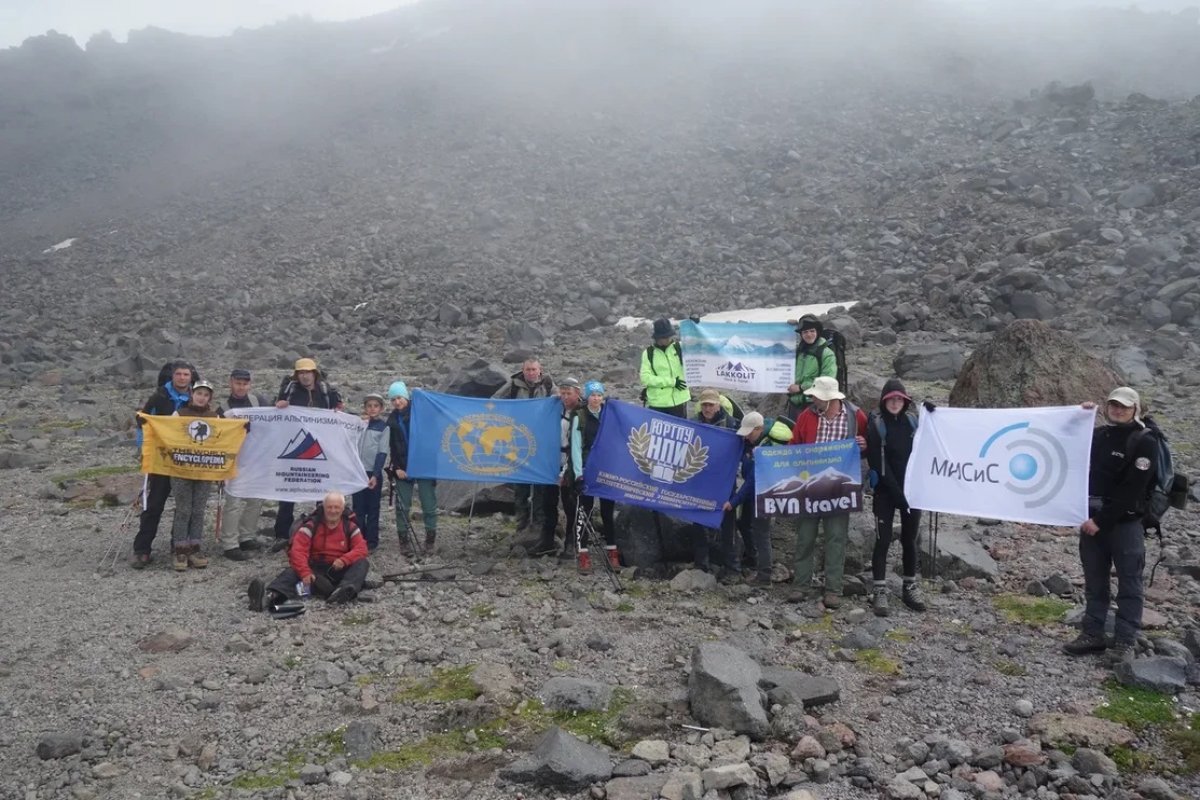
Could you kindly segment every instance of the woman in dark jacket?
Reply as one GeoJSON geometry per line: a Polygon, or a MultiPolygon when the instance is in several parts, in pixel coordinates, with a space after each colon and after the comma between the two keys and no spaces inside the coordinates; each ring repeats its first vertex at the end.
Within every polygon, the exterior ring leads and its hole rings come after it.
{"type": "Polygon", "coordinates": [[[917,540],[921,512],[910,508],[903,491],[905,475],[917,426],[917,417],[912,409],[913,403],[900,380],[894,378],[886,382],[882,391],[878,411],[872,413],[867,428],[867,457],[874,489],[874,510],[877,534],[872,559],[872,568],[874,585],[873,608],[877,616],[889,615],[888,594],[886,582],[887,558],[893,535],[893,519],[898,510],[900,517],[902,555],[903,603],[914,611],[922,612],[927,608],[921,597],[916,575],[917,563],[917,540]]]}

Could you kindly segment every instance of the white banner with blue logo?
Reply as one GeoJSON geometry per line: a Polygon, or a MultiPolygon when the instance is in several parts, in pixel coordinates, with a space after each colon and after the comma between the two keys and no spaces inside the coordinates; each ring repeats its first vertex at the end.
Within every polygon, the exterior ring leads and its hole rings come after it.
{"type": "Polygon", "coordinates": [[[794,382],[796,337],[793,327],[785,323],[763,322],[696,322],[685,320],[679,324],[680,338],[686,381],[693,386],[732,389],[755,393],[783,393],[794,382]]]}
{"type": "Polygon", "coordinates": [[[976,409],[938,408],[932,414],[923,408],[905,478],[904,493],[912,508],[962,515],[1059,526],[1077,526],[1087,518],[1087,499],[1090,452],[1095,412],[1076,406],[1011,409],[976,409]]]}
{"type": "Polygon", "coordinates": [[[732,494],[743,445],[742,441],[733,431],[679,418],[616,400],[608,400],[596,439],[584,466],[584,494],[645,507],[709,527],[719,527],[723,516],[722,506],[732,494]]]}
{"type": "Polygon", "coordinates": [[[558,482],[562,453],[562,401],[557,397],[519,400],[475,398],[418,390],[413,393],[407,472],[410,477],[449,480],[541,484],[554,484],[558,482]]]}
{"type": "Polygon", "coordinates": [[[238,458],[238,475],[226,483],[226,492],[235,497],[297,502],[320,501],[329,490],[337,490],[348,496],[367,485],[368,478],[358,455],[358,441],[367,424],[357,416],[337,411],[291,406],[281,409],[266,406],[226,410],[227,417],[247,419],[251,424],[238,458]]]}

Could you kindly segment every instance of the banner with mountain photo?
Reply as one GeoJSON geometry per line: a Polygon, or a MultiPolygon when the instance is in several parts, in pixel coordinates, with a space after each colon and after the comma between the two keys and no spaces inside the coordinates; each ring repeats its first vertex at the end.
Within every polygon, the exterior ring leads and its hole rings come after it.
{"type": "Polygon", "coordinates": [[[783,393],[794,382],[796,335],[792,326],[782,322],[698,322],[684,320],[679,325],[681,346],[686,380],[693,387],[708,387],[739,390],[756,393],[783,393]]]}
{"type": "Polygon", "coordinates": [[[905,476],[904,494],[913,508],[969,516],[1038,524],[1076,527],[1088,517],[1088,478],[1095,411],[1076,406],[999,409],[937,408],[933,413],[923,410],[905,476]]]}
{"type": "Polygon", "coordinates": [[[715,528],[722,524],[722,506],[732,493],[743,442],[733,431],[679,418],[616,400],[608,400],[605,405],[596,439],[584,465],[584,494],[649,508],[680,519],[715,528]]]}
{"type": "Polygon", "coordinates": [[[540,484],[557,484],[560,468],[563,405],[558,397],[514,400],[465,397],[417,389],[412,396],[411,438],[408,451],[408,473],[411,477],[450,480],[540,484]]]}
{"type": "Polygon", "coordinates": [[[759,516],[821,517],[863,510],[863,493],[860,449],[854,439],[842,439],[830,442],[758,448],[755,459],[756,509],[759,516]]]}
{"type": "Polygon", "coordinates": [[[293,502],[321,501],[328,491],[336,490],[348,495],[365,487],[369,481],[358,454],[358,442],[367,424],[357,416],[337,411],[290,406],[282,409],[267,406],[226,410],[227,417],[249,420],[251,424],[238,459],[238,476],[226,483],[226,491],[234,497],[293,502]]]}

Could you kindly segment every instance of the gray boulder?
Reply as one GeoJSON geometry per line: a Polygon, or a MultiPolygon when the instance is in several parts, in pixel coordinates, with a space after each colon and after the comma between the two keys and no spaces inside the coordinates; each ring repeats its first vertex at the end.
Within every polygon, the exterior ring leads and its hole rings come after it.
{"type": "Polygon", "coordinates": [[[1114,368],[1125,377],[1128,385],[1146,385],[1153,382],[1154,377],[1149,364],[1148,357],[1145,351],[1135,345],[1127,345],[1120,348],[1113,354],[1112,361],[1114,368]]]}
{"type": "Polygon", "coordinates": [[[962,351],[957,345],[938,343],[920,343],[902,348],[893,361],[893,369],[898,376],[905,379],[928,380],[949,380],[956,377],[964,362],[962,351]]]}
{"type": "Polygon", "coordinates": [[[1073,767],[1085,776],[1098,774],[1108,776],[1119,776],[1119,771],[1113,760],[1100,751],[1090,748],[1079,748],[1072,757],[1071,763],[1073,767]]]}
{"type": "Polygon", "coordinates": [[[546,708],[562,711],[601,711],[607,708],[612,696],[613,687],[593,680],[563,676],[550,678],[537,693],[538,698],[546,708]]]}
{"type": "Polygon", "coordinates": [[[717,585],[716,577],[711,573],[696,569],[685,569],[676,575],[670,582],[671,588],[677,591],[685,592],[706,591],[715,589],[717,585]]]}
{"type": "Polygon", "coordinates": [[[1165,693],[1175,693],[1187,687],[1187,662],[1183,658],[1168,656],[1153,656],[1141,658],[1126,659],[1114,665],[1114,675],[1124,685],[1135,686],[1165,693]]]}
{"type": "Polygon", "coordinates": [[[78,733],[51,733],[43,736],[36,746],[36,753],[40,759],[45,760],[59,759],[76,754],[81,752],[83,745],[83,736],[78,733]]]}
{"type": "Polygon", "coordinates": [[[617,543],[626,565],[635,566],[644,571],[662,574],[666,564],[672,562],[690,561],[692,557],[689,541],[688,523],[682,522],[662,514],[657,514],[647,509],[631,506],[618,506],[614,524],[617,543]]]}
{"type": "Polygon", "coordinates": [[[540,739],[532,752],[500,771],[500,776],[507,780],[553,788],[582,789],[597,781],[606,781],[611,777],[612,769],[608,754],[602,750],[581,740],[557,727],[551,727],[540,739]]]}
{"type": "Polygon", "coordinates": [[[379,734],[379,728],[375,723],[361,720],[355,720],[350,722],[343,734],[343,743],[347,757],[352,760],[359,761],[369,759],[376,751],[379,734]]]}
{"type": "Polygon", "coordinates": [[[438,312],[438,320],[441,325],[448,327],[456,327],[465,324],[468,318],[466,312],[458,306],[452,303],[446,302],[441,305],[438,312]]]}
{"type": "Polygon", "coordinates": [[[1027,319],[1046,320],[1057,316],[1058,311],[1052,302],[1043,294],[1027,291],[1015,291],[1009,300],[1009,309],[1016,319],[1027,319]]]}
{"type": "MultiPolygon", "coordinates": [[[[983,546],[962,530],[944,530],[939,533],[937,544],[937,560],[938,574],[946,578],[957,580],[966,577],[990,579],[999,576],[999,566],[983,546]]],[[[927,553],[921,552],[921,559],[927,559],[927,553]]]]}
{"type": "Polygon", "coordinates": [[[1120,193],[1117,198],[1117,206],[1126,209],[1136,209],[1154,205],[1158,200],[1154,187],[1146,183],[1135,183],[1120,193]]]}
{"type": "Polygon", "coordinates": [[[517,320],[510,323],[506,330],[506,342],[510,347],[526,351],[534,351],[542,346],[545,341],[545,334],[529,322],[517,320]]]}
{"type": "Polygon", "coordinates": [[[483,359],[477,359],[456,369],[448,375],[439,387],[440,392],[471,397],[490,397],[508,380],[509,374],[501,365],[491,363],[483,359]]]}
{"type": "Polygon", "coordinates": [[[705,643],[694,648],[692,656],[692,669],[689,679],[689,699],[692,715],[704,725],[724,728],[749,735],[755,739],[763,739],[771,732],[758,684],[762,676],[760,665],[742,651],[724,643],[705,643]]]}
{"type": "Polygon", "coordinates": [[[773,705],[801,705],[806,708],[836,702],[840,696],[840,687],[836,680],[825,676],[816,676],[795,670],[769,666],[763,667],[759,686],[767,691],[769,703],[773,705]]]}

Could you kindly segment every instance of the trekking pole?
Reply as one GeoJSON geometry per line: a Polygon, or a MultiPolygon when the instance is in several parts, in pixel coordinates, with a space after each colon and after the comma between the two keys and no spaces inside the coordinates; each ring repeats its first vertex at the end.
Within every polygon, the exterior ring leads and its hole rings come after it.
{"type": "Polygon", "coordinates": [[[936,583],[937,571],[938,535],[939,531],[940,515],[936,511],[931,513],[931,526],[932,532],[930,544],[930,563],[931,583],[936,583]]]}
{"type": "Polygon", "coordinates": [[[135,497],[126,509],[97,565],[97,573],[110,574],[115,571],[116,565],[123,555],[126,537],[134,519],[138,517],[138,510],[140,497],[135,497]]]}
{"type": "Polygon", "coordinates": [[[397,526],[397,532],[398,540],[401,550],[405,550],[405,536],[407,535],[409,543],[408,551],[413,555],[409,556],[416,562],[419,552],[417,548],[415,531],[410,521],[410,507],[405,505],[401,493],[395,493],[395,507],[398,518],[404,520],[404,527],[397,526]]]}
{"type": "Polygon", "coordinates": [[[467,525],[462,538],[462,557],[465,561],[467,554],[467,546],[473,523],[473,518],[477,495],[479,490],[479,483],[473,483],[472,493],[467,525]]]}
{"type": "Polygon", "coordinates": [[[216,542],[221,543],[222,535],[224,495],[225,493],[224,482],[219,482],[218,486],[216,510],[214,524],[214,538],[216,542]]]}

